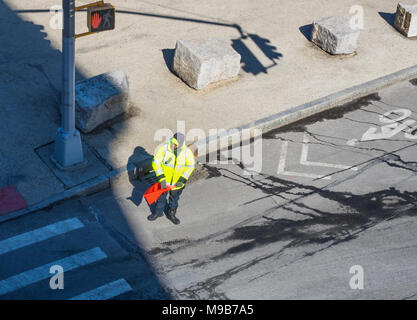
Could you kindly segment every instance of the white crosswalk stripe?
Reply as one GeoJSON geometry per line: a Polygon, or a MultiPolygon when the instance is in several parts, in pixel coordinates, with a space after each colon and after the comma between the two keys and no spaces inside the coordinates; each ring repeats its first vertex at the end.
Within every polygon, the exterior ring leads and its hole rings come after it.
{"type": "Polygon", "coordinates": [[[50,267],[54,265],[60,265],[66,272],[106,258],[108,256],[98,247],[89,250],[85,251],[79,253],[44,265],[19,274],[10,277],[0,281],[0,296],[48,278],[51,276],[50,271],[50,267]]]}
{"type": "Polygon", "coordinates": [[[125,279],[121,279],[114,281],[107,284],[74,297],[73,297],[68,300],[107,300],[132,290],[132,289],[125,279]]]}
{"type": "MultiPolygon", "coordinates": [[[[50,268],[55,265],[61,266],[65,272],[105,259],[107,256],[98,246],[90,250],[87,250],[29,270],[0,281],[0,296],[4,295],[51,277],[50,268]]],[[[0,255],[44,241],[65,233],[85,227],[85,225],[77,218],[70,218],[46,226],[11,237],[0,241],[0,255]]],[[[107,300],[132,290],[129,284],[122,278],[73,297],[69,300],[107,300]]]]}
{"type": "Polygon", "coordinates": [[[72,218],[52,224],[51,224],[41,228],[28,232],[0,241],[0,255],[33,244],[65,233],[74,230],[84,227],[84,225],[78,218],[72,218]]]}

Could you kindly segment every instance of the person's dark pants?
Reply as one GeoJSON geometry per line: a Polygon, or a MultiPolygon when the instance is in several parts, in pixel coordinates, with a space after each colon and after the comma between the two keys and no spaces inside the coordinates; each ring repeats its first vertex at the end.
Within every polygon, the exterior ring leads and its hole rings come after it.
{"type": "MultiPolygon", "coordinates": [[[[173,209],[177,209],[178,207],[178,203],[180,196],[183,191],[184,188],[181,188],[181,189],[169,191],[169,195],[168,210],[169,208],[173,209]]],[[[162,215],[166,206],[167,202],[167,196],[168,192],[162,194],[156,202],[155,213],[155,214],[162,215]]]]}

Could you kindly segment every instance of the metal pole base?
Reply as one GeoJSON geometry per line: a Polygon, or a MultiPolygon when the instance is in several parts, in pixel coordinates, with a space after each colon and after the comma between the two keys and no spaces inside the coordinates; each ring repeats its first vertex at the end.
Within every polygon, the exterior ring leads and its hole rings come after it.
{"type": "Polygon", "coordinates": [[[58,168],[62,170],[67,170],[76,169],[82,167],[86,165],[86,161],[84,161],[83,152],[80,134],[78,130],[74,130],[73,133],[68,134],[63,131],[60,127],[57,132],[57,137],[55,141],[54,148],[54,153],[51,159],[58,168]]]}

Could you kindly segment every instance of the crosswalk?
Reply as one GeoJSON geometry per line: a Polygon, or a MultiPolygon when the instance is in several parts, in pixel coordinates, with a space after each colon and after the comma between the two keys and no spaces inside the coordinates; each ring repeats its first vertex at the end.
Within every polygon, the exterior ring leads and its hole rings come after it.
{"type": "Polygon", "coordinates": [[[69,300],[106,300],[131,290],[130,285],[123,278],[118,280],[114,281],[102,286],[84,293],[80,295],[70,298],[69,300]]]}
{"type": "Polygon", "coordinates": [[[78,218],[72,218],[52,224],[51,224],[41,228],[12,237],[4,240],[0,241],[0,255],[21,248],[53,237],[85,226],[78,218]]]}
{"type": "MultiPolygon", "coordinates": [[[[50,271],[52,266],[60,266],[66,272],[86,266],[95,262],[102,261],[109,257],[105,253],[99,246],[70,255],[65,256],[60,259],[38,266],[26,271],[16,274],[4,279],[0,279],[0,300],[5,295],[52,277],[50,271]]],[[[30,231],[20,234],[14,236],[0,241],[0,264],[2,256],[13,251],[47,240],[53,240],[53,238],[67,233],[71,231],[78,230],[86,226],[77,218],[70,218],[30,231]]],[[[110,299],[127,292],[131,291],[132,289],[125,279],[122,278],[69,298],[72,300],[103,300],[110,299]]]]}

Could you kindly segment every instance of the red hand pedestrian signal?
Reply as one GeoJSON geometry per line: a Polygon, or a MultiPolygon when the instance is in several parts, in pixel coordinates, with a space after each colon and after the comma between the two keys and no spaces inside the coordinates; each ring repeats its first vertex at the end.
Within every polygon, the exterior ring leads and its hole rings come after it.
{"type": "Polygon", "coordinates": [[[112,30],[115,28],[115,8],[110,4],[104,4],[97,6],[88,8],[87,23],[90,32],[99,32],[103,31],[112,30]]]}
{"type": "Polygon", "coordinates": [[[96,14],[93,14],[92,19],[92,25],[94,29],[98,28],[100,24],[102,19],[98,13],[94,13],[96,14]]]}

